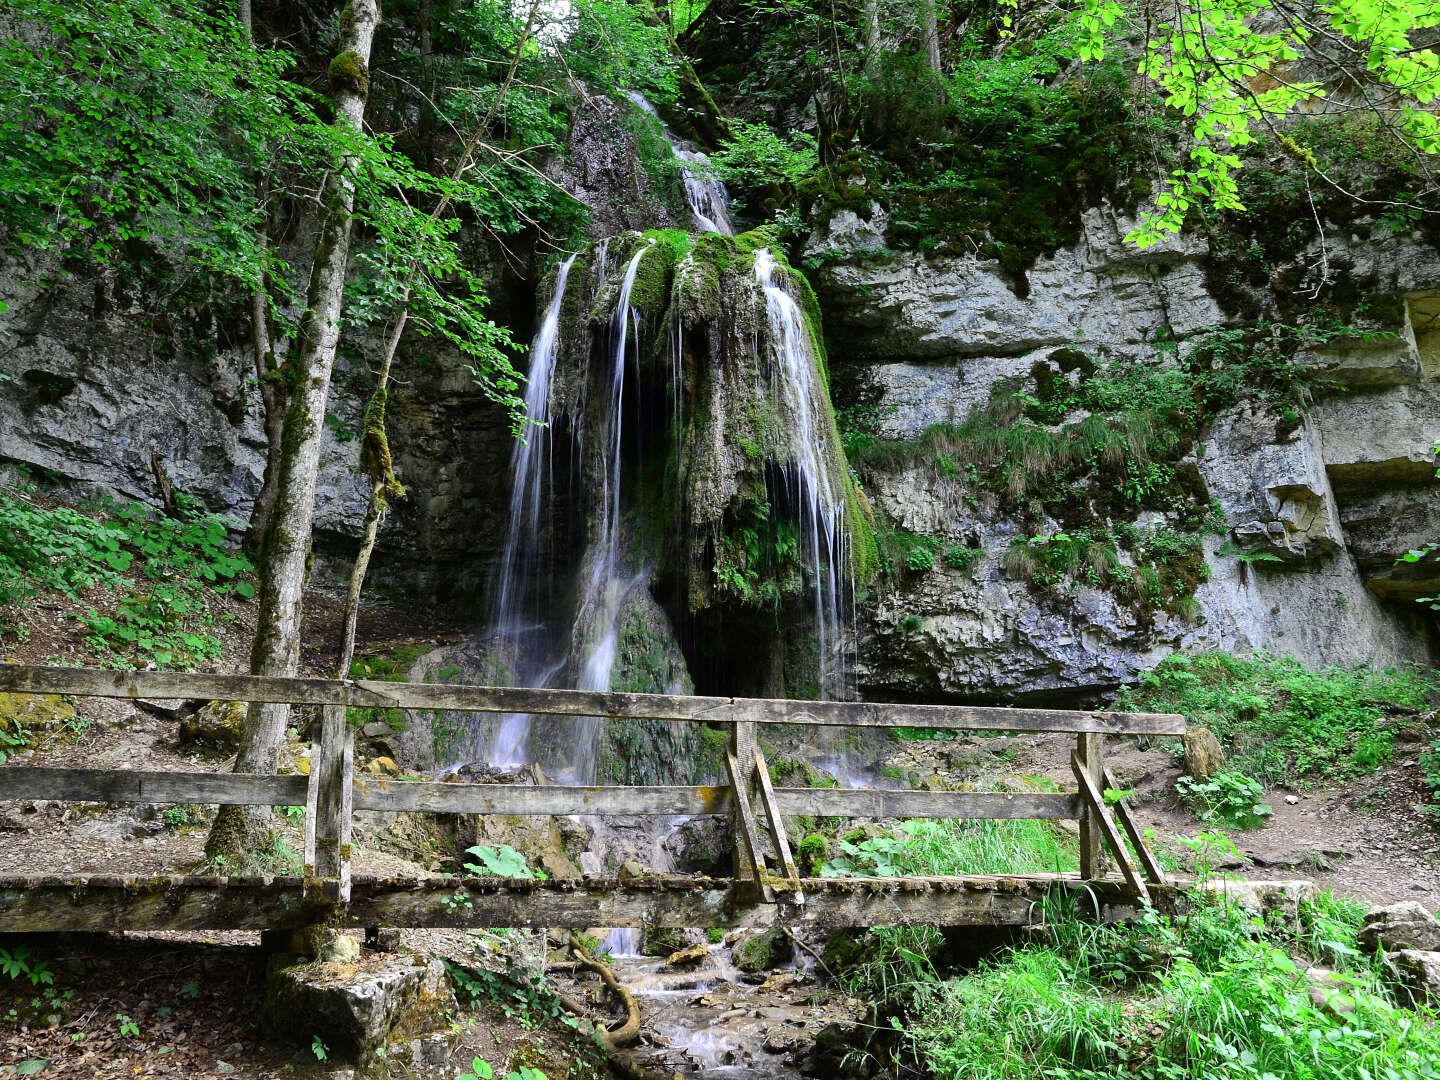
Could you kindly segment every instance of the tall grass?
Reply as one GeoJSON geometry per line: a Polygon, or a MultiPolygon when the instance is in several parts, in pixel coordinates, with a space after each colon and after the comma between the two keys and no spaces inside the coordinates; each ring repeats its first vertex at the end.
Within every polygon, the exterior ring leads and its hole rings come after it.
{"type": "Polygon", "coordinates": [[[1317,921],[1297,938],[1281,934],[1225,906],[1172,922],[1154,915],[1120,929],[1057,923],[1051,945],[1014,948],[965,977],[930,982],[914,993],[906,1049],[926,1075],[983,1080],[1087,1080],[1125,1076],[1167,1080],[1223,1078],[1250,1080],[1429,1080],[1440,1075],[1440,1040],[1434,1012],[1410,1009],[1395,1000],[1378,963],[1355,962],[1339,987],[1353,1011],[1337,1013],[1312,1000],[1306,967],[1316,954],[1333,955],[1336,943],[1353,951],[1356,906],[1323,895],[1310,908],[1317,921]],[[1326,940],[1315,927],[1347,937],[1348,944],[1326,940]]]}

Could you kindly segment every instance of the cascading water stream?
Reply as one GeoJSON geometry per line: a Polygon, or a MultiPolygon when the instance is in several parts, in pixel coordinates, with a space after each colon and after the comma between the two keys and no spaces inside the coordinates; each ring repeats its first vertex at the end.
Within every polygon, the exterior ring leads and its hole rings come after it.
{"type": "MultiPolygon", "coordinates": [[[[492,625],[504,646],[503,662],[522,686],[547,686],[559,669],[553,663],[542,667],[521,655],[521,644],[543,626],[542,612],[526,608],[526,585],[535,580],[540,542],[540,521],[553,444],[551,426],[550,393],[560,342],[560,318],[569,274],[577,256],[573,253],[562,263],[557,274],[554,291],[533,344],[525,398],[526,414],[533,422],[523,442],[518,440],[512,452],[511,467],[514,479],[506,531],[495,592],[492,625]]],[[[509,767],[524,764],[530,717],[524,714],[509,714],[502,718],[486,754],[490,763],[509,767]]]]}
{"type": "MultiPolygon", "coordinates": [[[[618,643],[620,617],[626,593],[644,584],[644,574],[625,574],[620,565],[621,484],[623,437],[623,404],[628,344],[634,319],[630,299],[640,262],[654,242],[641,247],[630,260],[619,289],[611,331],[609,395],[605,403],[603,429],[599,434],[604,453],[600,499],[601,521],[584,559],[583,584],[571,641],[576,644],[574,660],[576,689],[609,690],[618,643]]],[[[592,776],[599,718],[585,718],[578,722],[575,775],[582,783],[592,776]]]]}
{"type": "Polygon", "coordinates": [[[736,235],[728,213],[728,194],[723,184],[711,174],[708,156],[692,148],[677,138],[660,119],[652,104],[643,95],[632,91],[627,95],[632,102],[660,124],[662,134],[679,163],[687,201],[700,232],[712,232],[727,236],[736,235]]]}
{"type": "Polygon", "coordinates": [[[850,539],[845,518],[845,500],[833,467],[827,466],[817,418],[824,405],[812,373],[815,367],[802,310],[786,288],[774,281],[775,257],[768,247],[756,251],[754,273],[764,299],[768,326],[773,394],[778,395],[789,424],[790,460],[781,467],[788,503],[798,511],[801,551],[814,578],[814,605],[818,643],[820,697],[833,699],[845,697],[848,691],[844,646],[846,612],[844,594],[847,583],[850,539]]]}

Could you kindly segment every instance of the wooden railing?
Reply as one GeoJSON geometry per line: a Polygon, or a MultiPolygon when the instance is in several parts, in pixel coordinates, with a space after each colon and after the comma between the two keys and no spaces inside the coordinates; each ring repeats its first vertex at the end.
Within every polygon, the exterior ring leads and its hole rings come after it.
{"type": "Polygon", "coordinates": [[[737,877],[752,883],[765,902],[782,890],[790,903],[803,902],[801,880],[789,848],[781,818],[791,815],[888,818],[1071,819],[1080,822],[1080,878],[1092,881],[1102,876],[1102,850],[1108,848],[1135,898],[1149,901],[1147,883],[1164,884],[1164,873],[1149,852],[1123,798],[1106,801],[1105,790],[1117,788],[1104,763],[1105,735],[1183,735],[1184,717],[1160,714],[683,696],[451,685],[82,669],[0,664],[0,692],[159,700],[195,699],[322,706],[322,717],[308,776],[292,776],[0,767],[0,797],[99,802],[306,805],[306,880],[336,902],[350,901],[351,823],[354,810],[520,815],[734,815],[737,840],[737,877]],[[703,722],[730,726],[726,758],[728,786],[559,787],[398,781],[356,775],[345,709],[350,706],[703,722]],[[757,740],[759,724],[786,724],[1074,734],[1078,743],[1071,760],[1077,793],[935,792],[909,790],[774,788],[757,740]],[[768,829],[769,845],[762,842],[754,804],[758,803],[768,829]]]}

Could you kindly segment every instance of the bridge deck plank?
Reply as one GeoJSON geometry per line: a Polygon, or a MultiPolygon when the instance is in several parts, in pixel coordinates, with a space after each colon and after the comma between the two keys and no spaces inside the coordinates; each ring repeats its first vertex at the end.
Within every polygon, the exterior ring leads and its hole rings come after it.
{"type": "MultiPolygon", "coordinates": [[[[1055,890],[1073,891],[1088,912],[1097,899],[1107,920],[1138,914],[1133,895],[1120,880],[1082,883],[1076,875],[1042,875],[929,878],[800,879],[805,902],[777,887],[775,903],[758,902],[752,889],[726,879],[670,875],[631,879],[597,877],[539,882],[492,878],[352,878],[348,915],[353,925],[419,927],[564,927],[568,926],[759,927],[782,925],[820,929],[881,925],[1020,926],[1039,920],[1037,905],[1055,890]],[[460,890],[469,904],[453,901],[460,890]]],[[[126,877],[93,875],[82,877],[0,876],[0,933],[142,930],[289,929],[310,925],[321,915],[300,878],[126,877]]],[[[1150,887],[1156,906],[1173,908],[1181,894],[1172,886],[1150,887]]]]}

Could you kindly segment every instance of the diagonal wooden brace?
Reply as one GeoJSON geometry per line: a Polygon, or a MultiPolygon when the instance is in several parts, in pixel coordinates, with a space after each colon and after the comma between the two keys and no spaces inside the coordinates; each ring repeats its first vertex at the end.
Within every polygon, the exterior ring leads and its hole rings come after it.
{"type": "Polygon", "coordinates": [[[1093,828],[1097,827],[1114,855],[1129,886],[1145,904],[1151,904],[1151,898],[1145,883],[1137,871],[1125,847],[1110,811],[1078,753],[1072,753],[1072,770],[1076,779],[1093,828]]]}
{"type": "MultiPolygon", "coordinates": [[[[1151,884],[1164,885],[1168,883],[1167,875],[1145,843],[1143,835],[1137,826],[1127,801],[1122,796],[1113,806],[1114,816],[1124,830],[1141,862],[1151,884]]],[[[1118,791],[1119,787],[1108,768],[1102,769],[1103,781],[1107,789],[1118,791]]]]}
{"type": "Polygon", "coordinates": [[[763,753],[757,748],[755,756],[756,764],[756,775],[775,850],[783,875],[793,888],[795,903],[804,904],[804,896],[797,868],[792,856],[783,822],[763,753]]]}
{"type": "Polygon", "coordinates": [[[727,746],[725,755],[727,768],[734,791],[737,821],[744,851],[748,856],[754,881],[763,899],[773,904],[775,898],[773,888],[766,882],[764,854],[745,781],[733,748],[727,746]]]}

